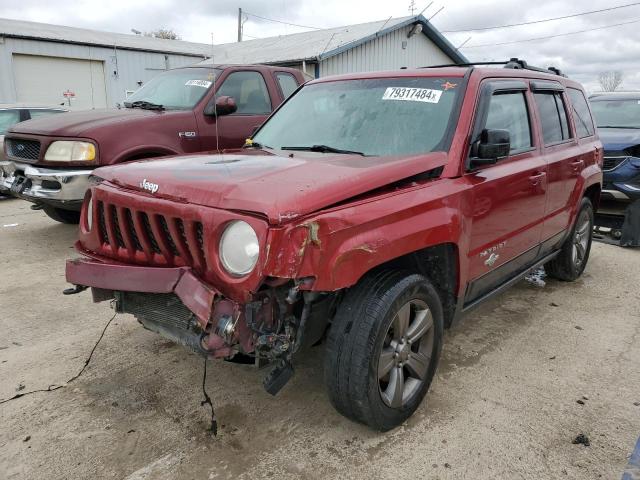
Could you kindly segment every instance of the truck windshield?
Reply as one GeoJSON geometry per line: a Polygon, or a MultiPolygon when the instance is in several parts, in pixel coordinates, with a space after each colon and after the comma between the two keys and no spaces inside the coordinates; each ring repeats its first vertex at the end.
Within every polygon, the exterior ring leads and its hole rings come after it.
{"type": "Polygon", "coordinates": [[[640,99],[637,98],[633,99],[625,99],[591,100],[592,111],[596,119],[597,126],[600,128],[627,128],[640,129],[640,99]]]}
{"type": "Polygon", "coordinates": [[[291,98],[253,137],[253,142],[270,148],[294,150],[308,150],[330,153],[357,152],[369,156],[405,155],[446,150],[448,146],[449,131],[456,98],[460,93],[461,78],[409,77],[356,80],[345,80],[307,85],[291,98]]]}
{"type": "Polygon", "coordinates": [[[124,103],[125,107],[132,108],[140,106],[141,108],[161,106],[165,109],[191,109],[198,103],[213,84],[214,78],[218,77],[221,71],[217,69],[205,68],[185,68],[165,72],[155,77],[130,96],[124,103]]]}

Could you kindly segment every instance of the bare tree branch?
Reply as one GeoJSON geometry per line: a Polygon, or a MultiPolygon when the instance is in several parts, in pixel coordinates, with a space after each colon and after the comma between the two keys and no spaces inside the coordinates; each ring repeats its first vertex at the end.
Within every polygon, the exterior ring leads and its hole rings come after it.
{"type": "Polygon", "coordinates": [[[608,71],[604,72],[601,72],[598,77],[602,90],[606,92],[614,92],[621,84],[623,80],[623,75],[621,71],[608,71]]]}

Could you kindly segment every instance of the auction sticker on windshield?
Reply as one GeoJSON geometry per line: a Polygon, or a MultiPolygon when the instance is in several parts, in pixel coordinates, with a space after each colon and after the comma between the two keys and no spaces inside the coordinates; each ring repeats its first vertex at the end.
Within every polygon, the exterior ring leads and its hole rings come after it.
{"type": "Polygon", "coordinates": [[[442,90],[437,90],[422,88],[400,87],[388,87],[383,94],[382,100],[391,100],[414,101],[432,103],[438,103],[442,94],[442,90]]]}
{"type": "Polygon", "coordinates": [[[185,84],[185,86],[197,86],[205,88],[209,88],[211,86],[212,82],[204,80],[188,80],[185,84]]]}

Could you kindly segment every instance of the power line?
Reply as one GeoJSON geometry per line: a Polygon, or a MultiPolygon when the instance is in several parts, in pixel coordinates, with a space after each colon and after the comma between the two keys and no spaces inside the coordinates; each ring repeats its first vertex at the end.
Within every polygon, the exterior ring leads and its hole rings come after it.
{"type": "Polygon", "coordinates": [[[635,6],[640,5],[640,1],[628,4],[602,9],[583,12],[574,14],[551,18],[519,23],[494,26],[453,30],[444,30],[440,33],[453,33],[477,31],[482,31],[507,28],[543,23],[551,21],[559,20],[577,17],[596,13],[600,13],[635,6]]]}
{"type": "Polygon", "coordinates": [[[310,29],[320,30],[324,29],[320,27],[309,26],[292,23],[274,19],[261,16],[244,11],[243,12],[244,14],[250,16],[264,20],[265,20],[286,25],[293,26],[310,29]]]}
{"type": "Polygon", "coordinates": [[[592,31],[616,27],[635,23],[640,22],[640,19],[636,19],[631,21],[614,24],[583,30],[552,35],[519,40],[506,42],[486,44],[477,45],[473,45],[462,47],[466,49],[473,48],[489,47],[498,46],[509,45],[514,44],[534,41],[579,34],[583,33],[587,33],[592,31]]]}

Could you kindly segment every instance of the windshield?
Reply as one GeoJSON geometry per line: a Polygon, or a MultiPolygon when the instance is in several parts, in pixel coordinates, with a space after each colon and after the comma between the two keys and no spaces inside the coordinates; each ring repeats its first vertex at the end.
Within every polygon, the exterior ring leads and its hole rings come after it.
{"type": "Polygon", "coordinates": [[[130,109],[137,102],[161,106],[167,109],[192,109],[202,98],[212,85],[215,77],[216,79],[222,70],[206,68],[186,68],[165,72],[155,77],[130,96],[124,104],[130,109]]]}
{"type": "Polygon", "coordinates": [[[269,148],[311,149],[315,151],[328,152],[340,150],[374,156],[405,155],[445,150],[448,146],[447,135],[455,101],[459,91],[460,78],[405,77],[396,78],[336,81],[305,86],[286,103],[253,137],[254,142],[269,148]]]}
{"type": "Polygon", "coordinates": [[[596,119],[597,126],[600,128],[614,127],[621,128],[636,128],[640,129],[640,99],[612,99],[608,100],[592,100],[591,103],[593,113],[596,119]]]}

